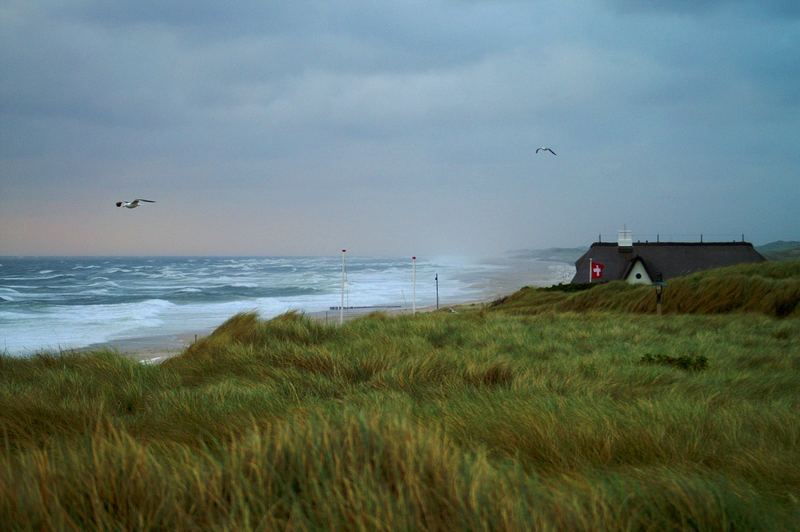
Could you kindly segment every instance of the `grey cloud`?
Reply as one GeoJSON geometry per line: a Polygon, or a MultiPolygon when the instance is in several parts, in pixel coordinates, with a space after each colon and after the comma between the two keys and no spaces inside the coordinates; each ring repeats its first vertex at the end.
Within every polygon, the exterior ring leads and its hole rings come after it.
{"type": "MultiPolygon", "coordinates": [[[[349,2],[335,9],[327,2],[289,4],[252,2],[227,6],[214,2],[196,2],[187,10],[184,3],[137,2],[86,2],[72,7],[55,4],[50,11],[38,10],[20,2],[5,23],[4,44],[0,57],[4,71],[15,74],[1,86],[4,112],[47,115],[68,114],[75,118],[134,126],[181,120],[197,106],[213,105],[256,88],[267,93],[280,91],[282,86],[314,71],[333,71],[337,73],[415,72],[468,64],[496,51],[504,39],[476,40],[473,31],[441,31],[447,16],[439,9],[432,9],[433,18],[420,21],[412,9],[376,10],[373,3],[349,2]],[[215,39],[218,29],[227,25],[230,32],[225,39],[215,39]],[[326,21],[323,29],[315,21],[326,21]],[[261,18],[274,24],[260,24],[261,18]]],[[[476,24],[475,15],[465,18],[476,24]]]]}
{"type": "MultiPolygon", "coordinates": [[[[281,225],[297,211],[306,228],[325,227],[325,233],[264,236],[272,245],[298,253],[304,241],[320,243],[346,231],[378,251],[385,234],[404,234],[434,249],[465,238],[494,249],[573,243],[576,234],[594,234],[598,223],[661,226],[661,231],[721,230],[737,222],[725,205],[754,203],[747,219],[755,220],[762,205],[776,204],[757,224],[763,234],[780,235],[793,185],[786,176],[797,174],[798,163],[793,139],[798,126],[798,27],[793,20],[776,16],[751,17],[747,5],[728,2],[698,10],[678,2],[641,16],[621,15],[633,9],[626,2],[428,2],[384,4],[362,1],[222,4],[205,0],[191,4],[144,2],[10,3],[0,13],[0,70],[6,74],[0,80],[0,193],[17,199],[0,214],[1,224],[14,224],[10,212],[48,212],[47,197],[101,198],[110,191],[138,194],[137,188],[160,191],[165,200],[203,205],[237,205],[237,219],[258,227],[281,225]],[[407,222],[401,232],[388,217],[375,225],[337,219],[336,214],[344,206],[359,221],[386,213],[407,222]],[[557,161],[533,157],[532,148],[543,142],[560,147],[557,161]]],[[[235,227],[193,216],[187,209],[184,230],[220,234],[235,227]]]]}

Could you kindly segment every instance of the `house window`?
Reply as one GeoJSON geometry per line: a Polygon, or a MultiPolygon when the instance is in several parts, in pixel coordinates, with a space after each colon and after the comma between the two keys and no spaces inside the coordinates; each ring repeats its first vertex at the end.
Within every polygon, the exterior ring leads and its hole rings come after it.
{"type": "Polygon", "coordinates": [[[642,274],[640,273],[636,273],[635,275],[636,279],[640,279],[642,278],[642,274]]]}

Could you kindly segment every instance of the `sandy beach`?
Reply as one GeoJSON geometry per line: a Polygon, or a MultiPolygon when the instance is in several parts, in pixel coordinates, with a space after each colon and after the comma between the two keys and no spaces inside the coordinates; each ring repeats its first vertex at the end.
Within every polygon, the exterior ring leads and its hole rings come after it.
{"type": "MultiPolygon", "coordinates": [[[[480,299],[446,300],[440,301],[440,308],[486,303],[513,292],[524,286],[546,286],[559,282],[567,282],[571,276],[569,265],[564,263],[551,263],[552,268],[563,270],[554,273],[542,269],[542,262],[529,259],[511,259],[501,258],[484,261],[487,271],[470,275],[468,282],[483,295],[480,299]]],[[[198,330],[189,330],[176,334],[153,335],[115,340],[92,344],[79,350],[86,351],[101,349],[110,349],[118,352],[122,355],[146,363],[158,363],[181,353],[195,340],[211,333],[216,326],[198,330]]],[[[376,307],[347,309],[344,315],[345,320],[354,319],[372,312],[378,311],[393,315],[412,313],[412,307],[376,307]]],[[[335,324],[339,319],[339,310],[324,310],[309,312],[298,309],[309,317],[326,323],[335,324]]],[[[436,306],[418,306],[416,312],[428,312],[436,310],[436,306]]]]}
{"type": "MultiPolygon", "coordinates": [[[[193,331],[172,335],[157,335],[123,339],[90,345],[77,351],[89,351],[105,349],[113,350],[126,357],[145,363],[159,363],[169,358],[179,355],[195,341],[213,332],[213,328],[205,330],[193,331]]],[[[391,315],[412,314],[412,308],[375,307],[367,309],[360,308],[354,309],[346,309],[343,317],[345,321],[351,320],[375,312],[383,312],[391,315]]],[[[333,325],[339,322],[339,310],[329,310],[303,313],[312,319],[333,325]]],[[[440,308],[451,308],[457,306],[488,303],[492,299],[457,302],[440,308]]],[[[431,312],[437,310],[435,306],[417,307],[416,312],[431,312]]]]}
{"type": "Polygon", "coordinates": [[[90,351],[108,349],[116,351],[125,356],[146,363],[157,363],[171,357],[179,354],[191,344],[194,340],[210,333],[210,331],[192,331],[176,335],[155,335],[123,339],[93,344],[80,349],[78,351],[90,351]]]}

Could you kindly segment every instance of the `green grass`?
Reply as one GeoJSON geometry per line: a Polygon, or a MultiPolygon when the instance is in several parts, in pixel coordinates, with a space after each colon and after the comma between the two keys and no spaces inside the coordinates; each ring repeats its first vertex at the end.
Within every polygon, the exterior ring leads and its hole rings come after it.
{"type": "MultiPolygon", "coordinates": [[[[0,524],[9,529],[371,529],[399,530],[510,529],[699,529],[793,530],[800,521],[800,323],[796,311],[781,319],[759,307],[739,307],[735,313],[679,314],[674,307],[663,317],[639,312],[558,309],[570,298],[611,289],[635,295],[635,290],[602,287],[572,294],[524,291],[498,305],[393,318],[378,313],[335,328],[291,313],[266,322],[251,314],[237,315],[175,357],[159,365],[137,364],[110,351],[17,359],[0,355],[0,524]],[[700,360],[703,367],[681,367],[700,360]]],[[[798,274],[778,269],[766,275],[736,271],[730,275],[761,277],[747,282],[792,282],[798,274]]],[[[701,278],[691,281],[704,288],[718,286],[701,278]]]]}
{"type": "Polygon", "coordinates": [[[763,256],[772,261],[800,260],[800,242],[796,241],[777,241],[758,247],[757,249],[763,256]]]}
{"type": "MultiPolygon", "coordinates": [[[[681,314],[760,313],[775,317],[800,316],[800,260],[747,264],[700,272],[668,281],[664,289],[662,305],[664,313],[681,314]]],[[[556,287],[550,289],[524,288],[516,293],[498,300],[492,305],[495,309],[518,314],[535,314],[544,312],[586,311],[593,310],[652,313],[656,310],[655,290],[651,286],[633,285],[619,281],[600,284],[590,289],[574,291],[570,286],[556,287]]],[[[586,287],[578,284],[578,289],[586,287]]]]}

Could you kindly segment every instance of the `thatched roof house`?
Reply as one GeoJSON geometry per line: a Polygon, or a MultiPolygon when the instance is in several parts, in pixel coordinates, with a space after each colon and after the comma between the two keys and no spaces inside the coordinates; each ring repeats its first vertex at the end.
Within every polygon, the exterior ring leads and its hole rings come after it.
{"type": "Polygon", "coordinates": [[[590,283],[590,264],[595,273],[591,282],[605,282],[617,280],[625,280],[631,283],[649,284],[698,271],[744,263],[760,262],[767,260],[748,242],[633,242],[630,231],[620,231],[620,235],[617,243],[595,242],[576,262],[576,274],[571,283],[590,283]]]}

